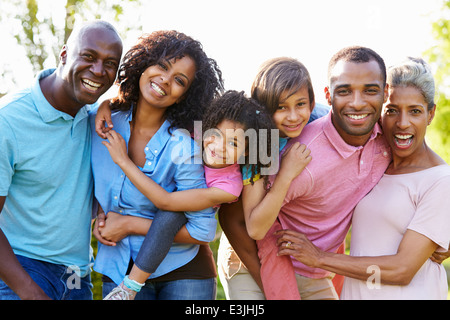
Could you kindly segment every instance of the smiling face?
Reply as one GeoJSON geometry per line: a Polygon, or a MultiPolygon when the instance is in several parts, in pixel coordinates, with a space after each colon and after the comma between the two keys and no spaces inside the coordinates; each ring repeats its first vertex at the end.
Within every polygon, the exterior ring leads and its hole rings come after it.
{"type": "Polygon", "coordinates": [[[66,103],[79,107],[88,104],[94,103],[111,87],[115,80],[117,71],[119,66],[122,52],[122,43],[119,37],[115,31],[101,26],[93,26],[85,29],[78,35],[69,41],[68,45],[64,46],[61,52],[60,56],[62,68],[62,78],[64,81],[64,92],[69,97],[70,101],[66,98],[66,103]]]}
{"type": "Polygon", "coordinates": [[[309,97],[308,88],[305,86],[288,97],[288,91],[283,92],[280,97],[280,103],[273,116],[274,123],[279,130],[280,137],[286,137],[293,138],[299,136],[301,132],[309,120],[311,113],[312,106],[309,97]]]}
{"type": "Polygon", "coordinates": [[[140,86],[140,95],[138,104],[146,104],[156,108],[166,108],[180,101],[188,90],[195,78],[196,66],[194,61],[190,56],[185,56],[179,59],[165,60],[149,67],[142,73],[139,84],[140,86]]]}
{"type": "Polygon", "coordinates": [[[359,63],[343,61],[341,60],[335,66],[332,71],[330,85],[325,90],[327,100],[332,107],[332,119],[334,126],[346,143],[355,146],[360,146],[365,144],[369,138],[375,125],[379,119],[382,110],[382,106],[387,96],[387,88],[384,84],[381,70],[377,62],[373,60],[365,63],[359,63]]]}
{"type": "Polygon", "coordinates": [[[389,89],[390,95],[388,101],[383,110],[382,123],[384,132],[387,140],[392,150],[393,158],[412,158],[416,157],[426,148],[425,143],[425,135],[427,126],[430,124],[435,112],[435,106],[432,110],[428,111],[427,104],[420,90],[411,86],[405,87],[397,87],[389,89]]]}
{"type": "Polygon", "coordinates": [[[203,158],[206,165],[213,168],[220,168],[228,166],[239,162],[237,161],[245,154],[246,148],[246,142],[244,128],[240,123],[228,120],[224,120],[218,125],[216,129],[211,129],[206,132],[203,144],[204,146],[204,154],[203,158]]]}

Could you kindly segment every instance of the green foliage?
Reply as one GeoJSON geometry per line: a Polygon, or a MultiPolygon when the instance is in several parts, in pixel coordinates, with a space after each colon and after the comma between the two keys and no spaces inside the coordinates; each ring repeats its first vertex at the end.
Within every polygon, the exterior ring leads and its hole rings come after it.
{"type": "Polygon", "coordinates": [[[437,44],[425,52],[429,62],[434,66],[435,72],[436,87],[437,91],[436,98],[437,109],[435,118],[430,128],[429,137],[433,149],[450,164],[450,98],[448,98],[450,93],[450,21],[448,18],[450,15],[450,0],[445,0],[442,7],[441,16],[438,20],[433,23],[433,34],[437,44]]]}
{"type": "MultiPolygon", "coordinates": [[[[2,0],[2,10],[0,10],[0,20],[2,24],[8,27],[8,32],[14,36],[18,44],[24,48],[35,72],[44,68],[46,61],[53,59],[53,65],[57,64],[60,49],[69,36],[76,22],[91,19],[103,19],[116,22],[117,29],[123,36],[131,29],[140,30],[139,8],[141,0],[112,0],[108,1],[98,0],[67,0],[63,1],[11,0],[2,0]],[[120,25],[120,19],[125,15],[136,15],[135,25],[120,25]],[[59,15],[52,15],[51,10],[45,10],[43,3],[60,8],[59,15]]],[[[430,128],[428,137],[434,150],[438,152],[450,164],[450,97],[450,46],[450,0],[444,0],[440,18],[433,23],[433,33],[437,44],[425,52],[428,61],[434,66],[437,89],[437,111],[436,116],[430,128]]],[[[94,286],[94,299],[101,300],[101,276],[93,271],[92,278],[94,286]]],[[[0,79],[4,79],[14,82],[9,73],[0,69],[0,79]]],[[[223,288],[218,280],[218,292],[217,299],[224,299],[223,288]]],[[[210,244],[216,258],[219,239],[217,239],[210,244]]],[[[97,242],[93,237],[92,245],[96,254],[97,242]]]]}
{"type": "Polygon", "coordinates": [[[40,69],[49,55],[45,41],[46,40],[44,35],[50,28],[47,27],[51,25],[51,18],[40,19],[38,16],[38,5],[36,0],[26,0],[25,12],[20,16],[16,14],[15,19],[20,19],[22,23],[22,32],[18,33],[14,35],[19,45],[25,48],[27,56],[35,70],[40,69]]]}
{"type": "Polygon", "coordinates": [[[25,7],[22,0],[7,0],[7,6],[2,6],[3,12],[0,13],[0,19],[4,25],[8,25],[18,44],[24,48],[27,56],[31,63],[34,72],[44,69],[47,59],[54,59],[52,65],[57,65],[59,60],[59,52],[67,40],[75,24],[80,21],[96,19],[103,19],[111,22],[115,22],[118,26],[118,30],[122,35],[131,29],[141,30],[141,27],[137,25],[120,26],[118,23],[126,11],[125,8],[129,9],[127,13],[138,11],[140,0],[130,0],[126,1],[116,0],[105,1],[101,0],[94,0],[86,1],[82,0],[48,1],[27,0],[25,7]],[[46,10],[50,5],[57,8],[59,12],[55,10],[46,10]]]}

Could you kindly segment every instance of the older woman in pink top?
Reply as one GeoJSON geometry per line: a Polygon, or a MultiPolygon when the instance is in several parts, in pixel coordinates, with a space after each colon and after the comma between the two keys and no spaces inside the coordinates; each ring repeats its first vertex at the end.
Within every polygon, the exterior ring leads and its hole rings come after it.
{"type": "Polygon", "coordinates": [[[390,87],[390,97],[383,110],[382,121],[385,136],[391,148],[393,159],[382,178],[372,191],[357,205],[354,212],[350,256],[322,251],[315,246],[302,234],[286,231],[279,240],[281,247],[280,254],[289,254],[299,261],[311,267],[323,269],[346,276],[341,299],[447,299],[447,281],[444,267],[430,258],[435,251],[448,251],[450,239],[450,222],[448,189],[450,191],[450,166],[434,152],[430,149],[425,141],[426,128],[431,122],[435,113],[433,77],[428,66],[422,59],[411,59],[390,69],[388,75],[388,83],[390,87]]]}

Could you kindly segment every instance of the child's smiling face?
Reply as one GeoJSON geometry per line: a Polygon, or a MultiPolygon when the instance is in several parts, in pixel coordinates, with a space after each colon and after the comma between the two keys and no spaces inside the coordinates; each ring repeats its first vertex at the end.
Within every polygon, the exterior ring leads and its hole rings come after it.
{"type": "Polygon", "coordinates": [[[246,147],[245,131],[242,124],[228,120],[224,120],[214,129],[208,130],[205,134],[203,145],[204,145],[204,154],[203,158],[206,165],[213,168],[222,168],[237,163],[240,158],[245,155],[246,147]]]}
{"type": "Polygon", "coordinates": [[[312,108],[307,87],[305,86],[289,96],[288,97],[288,92],[284,91],[280,97],[280,103],[278,108],[273,117],[276,126],[280,131],[280,137],[287,137],[291,138],[299,136],[305,126],[309,120],[312,108]]]}

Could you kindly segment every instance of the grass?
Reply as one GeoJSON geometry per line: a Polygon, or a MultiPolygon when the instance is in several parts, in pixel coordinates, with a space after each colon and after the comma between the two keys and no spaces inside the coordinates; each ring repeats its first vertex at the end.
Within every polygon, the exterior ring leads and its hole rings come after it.
{"type": "MultiPolygon", "coordinates": [[[[449,287],[450,287],[450,259],[448,259],[443,262],[443,265],[446,270],[447,275],[447,279],[449,287]]],[[[447,300],[450,300],[450,290],[448,291],[447,300]]]]}

